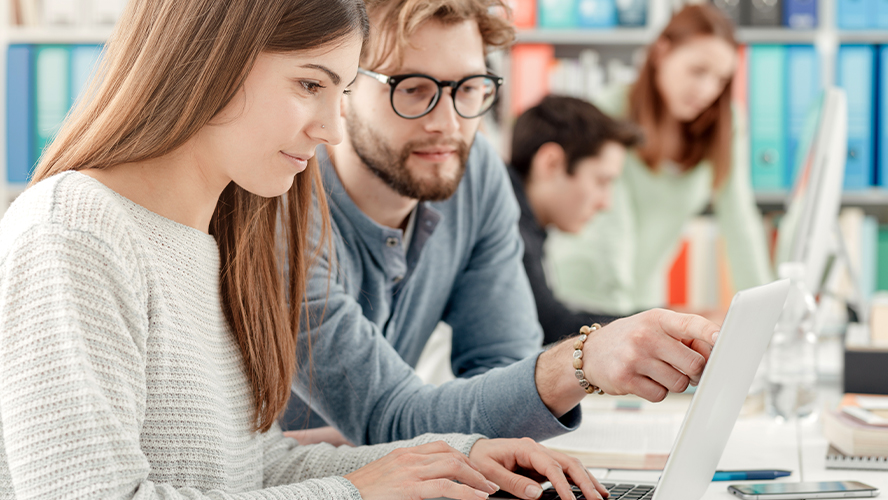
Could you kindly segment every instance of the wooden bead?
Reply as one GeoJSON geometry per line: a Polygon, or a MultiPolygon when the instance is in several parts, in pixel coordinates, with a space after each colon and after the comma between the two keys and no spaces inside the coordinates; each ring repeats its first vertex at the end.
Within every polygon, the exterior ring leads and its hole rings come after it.
{"type": "Polygon", "coordinates": [[[583,368],[583,364],[584,364],[582,359],[574,359],[573,362],[573,367],[578,370],[583,368]]]}
{"type": "Polygon", "coordinates": [[[580,333],[583,334],[587,334],[591,332],[592,331],[589,326],[585,326],[585,325],[580,328],[580,333]]]}
{"type": "Polygon", "coordinates": [[[582,350],[584,342],[578,339],[577,339],[574,344],[573,347],[575,350],[582,350]]]}

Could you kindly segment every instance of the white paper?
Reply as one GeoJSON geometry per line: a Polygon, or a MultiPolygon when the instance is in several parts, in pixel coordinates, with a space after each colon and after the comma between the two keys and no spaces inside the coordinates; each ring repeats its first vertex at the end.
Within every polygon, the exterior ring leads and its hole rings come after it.
{"type": "Polygon", "coordinates": [[[546,441],[543,444],[551,448],[567,451],[636,454],[668,454],[679,432],[683,419],[683,414],[636,411],[613,411],[609,412],[584,412],[582,424],[578,430],[546,441]]]}

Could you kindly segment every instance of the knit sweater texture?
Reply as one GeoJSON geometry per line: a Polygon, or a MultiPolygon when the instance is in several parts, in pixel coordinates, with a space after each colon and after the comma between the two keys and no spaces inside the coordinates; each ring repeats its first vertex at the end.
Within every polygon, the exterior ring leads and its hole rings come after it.
{"type": "Polygon", "coordinates": [[[121,196],[94,179],[77,172],[68,172],[40,182],[18,197],[0,224],[0,499],[62,498],[227,499],[359,499],[359,491],[343,476],[398,448],[443,440],[466,455],[480,436],[426,434],[410,441],[363,447],[302,446],[283,436],[277,424],[266,433],[253,432],[254,410],[251,389],[237,343],[222,313],[220,294],[220,255],[212,236],[165,218],[121,196]]]}

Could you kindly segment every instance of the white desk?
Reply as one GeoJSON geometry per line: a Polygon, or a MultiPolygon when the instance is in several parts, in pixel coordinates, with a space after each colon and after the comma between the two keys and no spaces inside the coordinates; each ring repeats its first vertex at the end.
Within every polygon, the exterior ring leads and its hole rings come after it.
{"type": "MultiPolygon", "coordinates": [[[[759,413],[739,418],[735,426],[726,447],[717,469],[730,470],[759,469],[782,469],[794,471],[792,476],[776,480],[793,482],[836,480],[858,480],[876,487],[883,492],[880,496],[888,498],[888,471],[830,470],[825,468],[825,456],[828,445],[821,431],[822,424],[819,418],[787,422],[781,422],[759,413]]],[[[593,469],[593,475],[607,482],[627,482],[645,480],[656,481],[660,471],[633,471],[593,469]]],[[[724,500],[737,498],[727,492],[727,486],[739,481],[729,482],[712,482],[703,499],[708,500],[724,500]]],[[[834,408],[840,397],[838,386],[832,385],[823,388],[820,395],[822,408],[834,408]]],[[[584,411],[605,411],[613,408],[613,400],[588,398],[584,404],[584,411]]],[[[688,396],[670,396],[663,404],[664,411],[679,411],[691,401],[688,396]]],[[[644,412],[650,408],[649,403],[644,403],[644,412]]]]}

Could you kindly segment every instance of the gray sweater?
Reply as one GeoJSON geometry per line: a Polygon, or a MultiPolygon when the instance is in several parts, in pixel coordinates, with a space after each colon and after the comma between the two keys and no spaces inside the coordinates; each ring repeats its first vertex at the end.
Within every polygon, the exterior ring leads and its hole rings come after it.
{"type": "Polygon", "coordinates": [[[0,498],[361,498],[356,488],[342,476],[400,447],[442,439],[466,454],[479,436],[425,435],[411,441],[368,447],[299,446],[294,440],[283,437],[278,426],[263,434],[252,431],[253,403],[240,352],[222,313],[219,286],[219,251],[213,237],[160,216],[124,198],[88,176],[70,171],[37,184],[17,199],[0,224],[0,498]]]}

